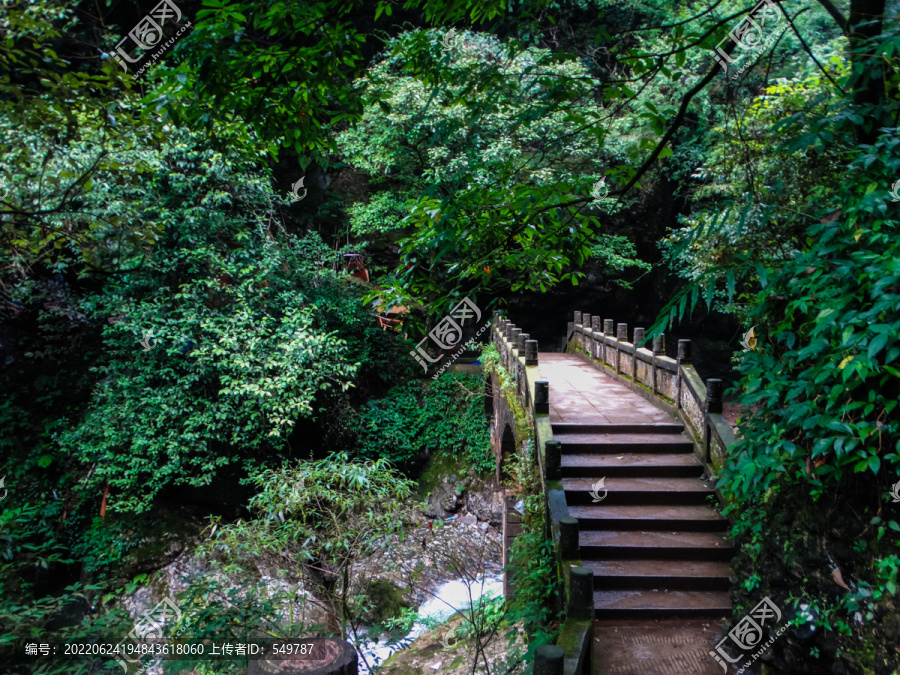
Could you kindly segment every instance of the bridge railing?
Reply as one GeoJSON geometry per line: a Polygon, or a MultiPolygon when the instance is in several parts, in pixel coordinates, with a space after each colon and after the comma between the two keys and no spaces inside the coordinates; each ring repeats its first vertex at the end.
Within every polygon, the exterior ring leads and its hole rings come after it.
{"type": "Polygon", "coordinates": [[[628,325],[622,322],[615,325],[613,319],[602,319],[598,316],[576,311],[567,331],[568,350],[587,356],[592,364],[626,385],[640,395],[681,418],[697,447],[701,448],[705,462],[718,471],[724,462],[729,447],[736,442],[734,431],[723,416],[722,383],[720,379],[711,378],[704,383],[691,362],[692,353],[690,340],[678,340],[677,359],[665,356],[665,335],[659,335],[648,344],[644,328],[634,327],[632,342],[628,342],[628,325]]]}
{"type": "Polygon", "coordinates": [[[553,440],[549,411],[549,383],[540,378],[538,359],[538,343],[498,312],[492,323],[492,340],[500,355],[500,362],[516,383],[518,399],[533,418],[535,458],[540,469],[548,513],[546,535],[554,540],[558,575],[563,587],[566,616],[556,645],[542,645],[535,651],[534,675],[591,675],[594,607],[593,596],[593,572],[579,564],[578,521],[570,517],[561,482],[559,442],[553,440]]]}

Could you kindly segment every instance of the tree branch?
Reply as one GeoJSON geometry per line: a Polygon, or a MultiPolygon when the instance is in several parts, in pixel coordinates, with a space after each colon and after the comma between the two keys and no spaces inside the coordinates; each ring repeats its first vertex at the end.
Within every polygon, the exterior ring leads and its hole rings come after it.
{"type": "MultiPolygon", "coordinates": [[[[622,189],[614,192],[613,194],[623,195],[635,185],[654,163],[663,149],[683,123],[689,105],[693,97],[705,88],[705,87],[720,71],[718,65],[714,64],[704,78],[685,94],[672,124],[655,148],[636,173],[622,189]]],[[[733,50],[736,46],[732,41],[724,50],[730,55],[729,49],[733,50]]]]}
{"type": "MultiPolygon", "coordinates": [[[[785,11],[785,16],[787,19],[792,30],[797,37],[804,49],[827,79],[840,91],[843,96],[846,96],[846,93],[824,68],[815,56],[797,29],[792,18],[790,18],[785,11]]],[[[794,17],[794,19],[802,13],[808,10],[809,6],[799,11],[794,17]]]]}
{"type": "Polygon", "coordinates": [[[818,0],[820,5],[829,13],[841,29],[845,36],[849,37],[849,26],[847,20],[834,5],[830,0],[818,0]]]}

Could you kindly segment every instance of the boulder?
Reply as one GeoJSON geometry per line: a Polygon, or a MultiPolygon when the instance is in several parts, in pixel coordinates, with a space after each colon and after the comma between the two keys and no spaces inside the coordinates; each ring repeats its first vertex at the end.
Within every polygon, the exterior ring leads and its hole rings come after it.
{"type": "Polygon", "coordinates": [[[464,487],[456,484],[455,476],[443,477],[426,499],[426,507],[424,511],[426,515],[432,518],[444,518],[458,512],[463,504],[464,487]]]}
{"type": "Polygon", "coordinates": [[[502,527],[503,511],[503,491],[492,482],[479,481],[474,481],[465,495],[465,512],[473,515],[480,521],[487,522],[496,527],[502,527]]]}

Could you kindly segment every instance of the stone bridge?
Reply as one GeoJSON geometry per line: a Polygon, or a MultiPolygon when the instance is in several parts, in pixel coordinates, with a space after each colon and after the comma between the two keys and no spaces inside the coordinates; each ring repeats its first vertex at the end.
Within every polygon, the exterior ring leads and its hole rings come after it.
{"type": "MultiPolygon", "coordinates": [[[[568,324],[566,353],[539,353],[537,343],[497,312],[490,336],[500,355],[500,366],[492,372],[488,384],[488,404],[493,412],[492,441],[497,457],[497,476],[503,478],[504,462],[512,453],[532,451],[540,470],[546,501],[546,528],[556,547],[557,571],[567,614],[557,644],[537,648],[534,673],[538,675],[613,673],[620,675],[719,673],[724,664],[715,647],[732,612],[728,593],[733,545],[727,538],[728,523],[715,508],[723,502],[709,479],[720,467],[735,435],[722,414],[722,382],[716,379],[703,382],[691,364],[691,341],[679,339],[676,359],[666,356],[663,335],[647,346],[643,328],[636,328],[629,343],[627,325],[575,311],[574,321],[568,324]]],[[[504,530],[504,548],[512,541],[521,525],[509,498],[504,530]]],[[[506,593],[515,593],[514,560],[512,578],[506,582],[506,593]]]]}

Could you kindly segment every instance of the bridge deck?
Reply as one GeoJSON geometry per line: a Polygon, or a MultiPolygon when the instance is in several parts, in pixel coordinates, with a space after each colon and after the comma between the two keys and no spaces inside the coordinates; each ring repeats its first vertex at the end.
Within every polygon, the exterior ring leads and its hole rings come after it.
{"type": "Polygon", "coordinates": [[[573,354],[540,353],[539,375],[549,382],[550,418],[556,439],[563,443],[563,484],[571,515],[579,519],[582,564],[595,569],[595,612],[594,673],[606,675],[711,675],[721,670],[710,653],[721,635],[730,607],[728,595],[730,544],[724,537],[726,522],[703,500],[712,487],[700,480],[702,470],[679,421],[573,354]],[[604,476],[608,493],[601,504],[591,503],[591,483],[604,476]]]}
{"type": "Polygon", "coordinates": [[[576,356],[558,353],[540,353],[539,358],[539,371],[542,378],[549,381],[550,397],[550,417],[552,423],[609,424],[632,424],[669,423],[673,421],[672,417],[626,387],[610,378],[576,356]]]}

